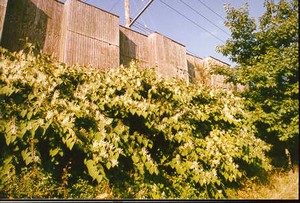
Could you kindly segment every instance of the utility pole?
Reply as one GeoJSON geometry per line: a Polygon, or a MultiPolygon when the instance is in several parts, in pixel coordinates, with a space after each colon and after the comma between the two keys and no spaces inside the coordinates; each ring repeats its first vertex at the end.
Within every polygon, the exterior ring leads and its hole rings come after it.
{"type": "Polygon", "coordinates": [[[135,22],[143,13],[151,4],[154,0],[150,0],[147,4],[140,12],[131,22],[129,25],[130,28],[135,22]]]}
{"type": "Polygon", "coordinates": [[[130,11],[129,0],[124,0],[125,8],[125,26],[129,28],[130,26],[130,22],[131,24],[130,19],[130,11]]]}
{"type": "Polygon", "coordinates": [[[147,4],[135,18],[131,21],[130,16],[130,11],[129,0],[124,0],[125,8],[125,26],[129,28],[130,27],[134,24],[134,23],[142,14],[150,5],[154,0],[150,0],[147,4]]]}

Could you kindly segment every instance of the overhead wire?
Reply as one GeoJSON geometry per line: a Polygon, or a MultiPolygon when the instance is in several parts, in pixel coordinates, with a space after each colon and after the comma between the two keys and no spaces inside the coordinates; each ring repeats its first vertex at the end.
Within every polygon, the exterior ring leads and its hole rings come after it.
{"type": "Polygon", "coordinates": [[[230,36],[230,34],[226,31],[213,22],[203,15],[198,11],[192,7],[188,4],[181,0],[178,0],[181,2],[192,10],[199,15],[205,19],[216,27],[222,31],[227,35],[230,36]]]}
{"type": "MultiPolygon", "coordinates": [[[[155,29],[157,29],[157,27],[149,12],[146,11],[145,13],[146,17],[147,15],[149,19],[152,27],[155,29]]],[[[143,1],[145,0],[141,0],[143,1]]]]}
{"type": "Polygon", "coordinates": [[[143,28],[144,28],[150,32],[152,33],[155,32],[154,30],[148,27],[147,27],[141,23],[137,21],[136,20],[136,24],[141,25],[139,26],[143,26],[143,28]]]}
{"type": "MultiPolygon", "coordinates": [[[[143,27],[146,27],[146,25],[145,21],[144,21],[142,16],[140,16],[141,21],[143,21],[143,27]]],[[[137,9],[140,10],[142,8],[137,9]]],[[[133,2],[135,2],[134,0],[133,2]]],[[[136,21],[136,23],[137,23],[137,22],[136,21]]],[[[141,23],[140,22],[140,24],[141,24],[141,23]]]]}
{"type": "MultiPolygon", "coordinates": [[[[145,34],[147,35],[152,33],[155,32],[155,31],[149,28],[148,27],[145,22],[143,18],[142,17],[141,15],[140,19],[142,22],[143,23],[136,21],[132,26],[134,27],[140,31],[141,31],[145,34]]],[[[141,6],[140,8],[134,0],[133,2],[133,6],[134,10],[140,10],[141,6]]],[[[151,19],[149,15],[150,21],[151,19]]],[[[131,21],[133,20],[131,19],[130,19],[131,21]]]]}
{"type": "Polygon", "coordinates": [[[175,12],[189,21],[209,34],[218,40],[224,43],[225,43],[225,41],[221,39],[217,36],[211,32],[200,25],[196,22],[189,18],[185,15],[180,12],[176,9],[172,7],[168,4],[164,2],[161,0],[159,0],[160,2],[175,12]]]}
{"type": "Polygon", "coordinates": [[[132,26],[138,29],[144,33],[150,33],[150,31],[148,30],[143,26],[137,23],[136,23],[133,25],[132,26]]]}
{"type": "MultiPolygon", "coordinates": [[[[137,11],[141,9],[137,6],[136,1],[132,1],[134,9],[134,10],[138,10],[137,11]]],[[[132,13],[132,12],[131,11],[131,13],[132,13]]]]}
{"type": "Polygon", "coordinates": [[[132,26],[137,29],[142,33],[146,35],[148,35],[152,33],[150,32],[146,29],[143,27],[136,24],[132,26]]]}
{"type": "MultiPolygon", "coordinates": [[[[151,17],[146,10],[145,15],[147,15],[149,19],[151,24],[154,25],[155,25],[153,22],[151,17]]],[[[135,10],[141,10],[142,7],[138,8],[138,7],[135,1],[133,1],[133,5],[135,8],[135,10]]],[[[147,27],[146,22],[145,22],[143,17],[141,16],[140,15],[140,20],[145,24],[143,26],[147,27]]],[[[145,3],[143,3],[144,5],[145,7],[145,3]]],[[[141,0],[143,1],[145,0],[141,0]]],[[[155,27],[157,26],[153,26],[155,27]]],[[[146,3],[147,5],[147,2],[146,3]]]]}
{"type": "Polygon", "coordinates": [[[200,3],[212,12],[218,16],[223,20],[225,21],[225,19],[219,14],[212,9],[207,5],[200,0],[197,1],[200,3]]]}
{"type": "Polygon", "coordinates": [[[136,29],[140,32],[144,34],[145,34],[148,32],[146,31],[140,27],[136,25],[132,25],[132,27],[136,29]]]}
{"type": "Polygon", "coordinates": [[[148,35],[155,32],[155,31],[147,27],[146,27],[141,23],[137,21],[136,21],[134,25],[132,26],[134,27],[140,31],[141,31],[145,34],[148,35]]]}

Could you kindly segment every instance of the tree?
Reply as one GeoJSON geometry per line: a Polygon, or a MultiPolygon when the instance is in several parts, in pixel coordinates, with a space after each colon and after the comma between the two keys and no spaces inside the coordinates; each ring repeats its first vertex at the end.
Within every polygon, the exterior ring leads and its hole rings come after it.
{"type": "Polygon", "coordinates": [[[284,154],[288,149],[291,153],[294,160],[298,160],[299,122],[298,110],[298,89],[299,85],[298,70],[299,65],[298,58],[298,26],[298,0],[281,0],[276,3],[272,0],[266,0],[264,4],[266,11],[259,19],[258,27],[254,18],[249,17],[249,9],[247,4],[239,9],[237,9],[229,5],[225,7],[227,14],[227,18],[225,24],[231,31],[231,38],[227,40],[225,45],[219,46],[217,50],[238,64],[234,69],[227,71],[228,81],[244,85],[248,88],[241,94],[246,98],[248,108],[252,113],[252,119],[257,129],[257,135],[273,145],[273,153],[278,161],[279,156],[284,154]]]}

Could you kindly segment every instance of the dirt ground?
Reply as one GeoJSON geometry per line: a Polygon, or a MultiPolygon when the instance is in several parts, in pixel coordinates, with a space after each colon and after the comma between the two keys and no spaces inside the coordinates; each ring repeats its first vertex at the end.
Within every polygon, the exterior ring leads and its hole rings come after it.
{"type": "Polygon", "coordinates": [[[295,172],[290,171],[288,172],[276,171],[271,175],[269,180],[265,183],[252,183],[248,185],[244,186],[244,188],[238,190],[232,193],[232,197],[228,197],[235,199],[299,199],[299,171],[298,167],[293,171],[295,172]]]}

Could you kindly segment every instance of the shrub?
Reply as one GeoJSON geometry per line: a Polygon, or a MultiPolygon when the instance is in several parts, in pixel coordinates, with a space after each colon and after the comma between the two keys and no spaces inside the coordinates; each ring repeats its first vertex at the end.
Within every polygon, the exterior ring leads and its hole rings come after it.
{"type": "MultiPolygon", "coordinates": [[[[67,66],[40,52],[34,46],[29,46],[23,51],[13,54],[1,48],[0,83],[1,116],[0,125],[0,140],[6,145],[1,145],[1,183],[13,182],[22,172],[23,168],[37,167],[43,174],[37,177],[51,176],[55,182],[40,179],[51,185],[59,184],[62,190],[56,191],[55,195],[67,198],[88,198],[105,197],[128,198],[221,198],[226,196],[224,189],[247,175],[247,170],[252,167],[256,170],[268,170],[270,166],[264,152],[270,147],[254,136],[253,126],[247,121],[248,115],[244,109],[242,99],[235,96],[230,92],[222,90],[213,90],[206,86],[195,86],[173,79],[166,80],[158,77],[153,69],[142,69],[133,64],[127,68],[113,69],[105,73],[90,67],[67,66]]],[[[14,194],[17,198],[24,195],[5,190],[3,196],[14,194]]],[[[35,193],[34,197],[43,197],[41,193],[35,193]]],[[[50,191],[44,195],[53,195],[50,191]]]]}

